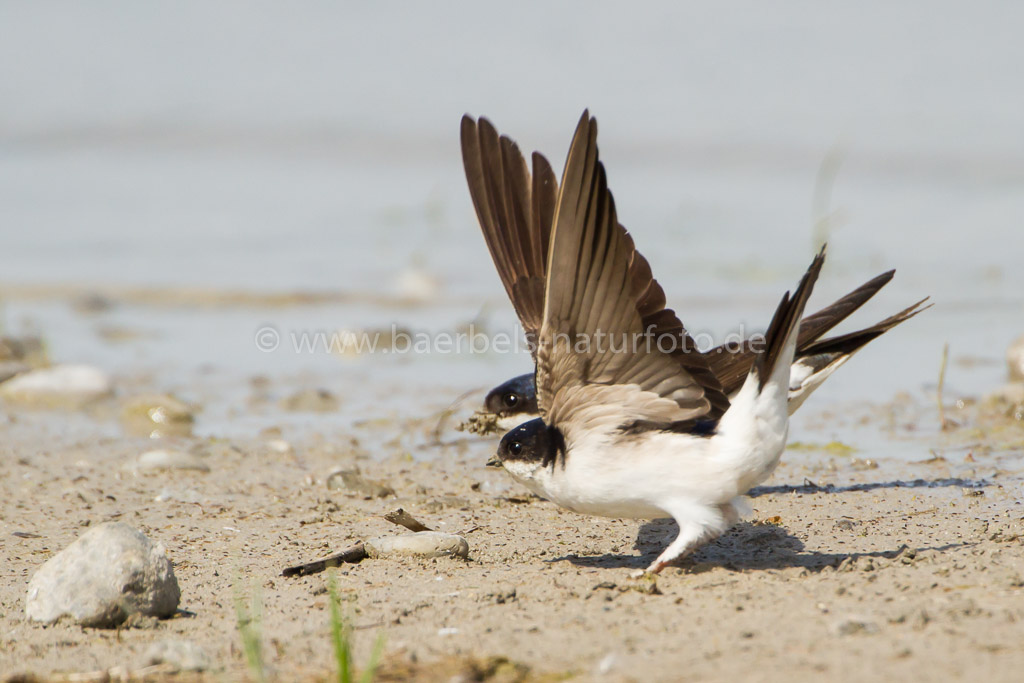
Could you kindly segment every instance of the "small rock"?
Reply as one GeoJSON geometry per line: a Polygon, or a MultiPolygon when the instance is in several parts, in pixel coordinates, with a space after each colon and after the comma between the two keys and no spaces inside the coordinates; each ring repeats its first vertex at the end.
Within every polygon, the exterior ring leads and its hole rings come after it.
{"type": "Polygon", "coordinates": [[[122,424],[130,434],[160,438],[167,436],[191,436],[194,419],[192,409],[185,403],[173,396],[165,394],[135,396],[124,403],[121,413],[122,424]]]}
{"type": "Polygon", "coordinates": [[[331,473],[328,477],[326,483],[328,490],[344,489],[364,496],[368,498],[381,498],[395,495],[395,491],[390,487],[384,484],[364,478],[356,468],[347,470],[338,470],[331,473]]]}
{"type": "Polygon", "coordinates": [[[204,472],[210,472],[210,466],[201,459],[187,452],[163,449],[155,449],[144,453],[140,456],[137,463],[138,469],[145,471],[150,470],[172,469],[193,470],[204,472]]]}
{"type": "Polygon", "coordinates": [[[144,666],[149,666],[161,664],[168,664],[172,666],[179,672],[197,672],[209,670],[212,665],[210,658],[204,649],[191,641],[175,639],[168,639],[155,642],[146,650],[144,657],[144,666]]]}
{"type": "Polygon", "coordinates": [[[1024,382],[1024,334],[1013,342],[1008,349],[1006,355],[1010,380],[1016,382],[1024,382]]]}
{"type": "Polygon", "coordinates": [[[384,558],[396,556],[414,556],[427,558],[440,557],[460,557],[465,559],[468,555],[469,548],[467,540],[459,535],[430,531],[391,536],[385,536],[368,539],[364,544],[368,556],[372,558],[384,558]]]}
{"type": "Polygon", "coordinates": [[[837,623],[834,627],[836,634],[840,636],[844,636],[864,634],[873,634],[879,632],[879,627],[873,622],[859,618],[847,618],[837,623]]]}
{"type": "Polygon", "coordinates": [[[112,392],[112,383],[110,377],[100,369],[85,365],[58,365],[30,371],[16,376],[0,385],[0,395],[7,400],[35,407],[79,407],[108,395],[112,392]]]}
{"type": "Polygon", "coordinates": [[[180,590],[171,565],[162,544],[154,543],[139,531],[122,522],[112,522],[95,526],[45,563],[30,579],[26,603],[26,615],[32,621],[51,623],[68,616],[82,626],[115,627],[135,613],[158,617],[172,616],[177,608],[180,598],[180,590]]]}
{"type": "Polygon", "coordinates": [[[288,411],[305,412],[332,412],[338,410],[339,400],[332,393],[325,389],[306,389],[297,392],[281,400],[281,408],[288,411]]]}
{"type": "Polygon", "coordinates": [[[281,454],[289,454],[293,452],[293,447],[289,442],[283,439],[277,438],[276,439],[272,439],[267,442],[267,447],[271,452],[281,454]]]}

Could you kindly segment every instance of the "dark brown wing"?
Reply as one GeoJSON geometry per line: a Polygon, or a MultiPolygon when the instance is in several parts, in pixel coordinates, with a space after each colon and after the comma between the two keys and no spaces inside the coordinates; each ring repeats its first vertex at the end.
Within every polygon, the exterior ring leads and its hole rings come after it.
{"type": "Polygon", "coordinates": [[[617,220],[613,198],[607,187],[604,169],[598,158],[596,122],[585,111],[576,130],[562,177],[551,238],[544,319],[539,338],[536,379],[540,413],[547,424],[572,433],[577,427],[647,425],[668,427],[702,418],[718,418],[716,406],[729,404],[695,347],[676,349],[670,354],[642,341],[645,331],[641,308],[653,314],[656,333],[685,332],[672,312],[664,308],[664,294],[654,281],[645,261],[638,260],[632,240],[617,220]],[[690,372],[688,366],[701,367],[703,372],[690,372]]]}
{"type": "MultiPolygon", "coordinates": [[[[533,349],[541,325],[544,305],[544,276],[547,265],[549,243],[557,196],[558,184],[550,165],[544,156],[537,152],[532,155],[533,177],[526,171],[526,163],[516,143],[506,136],[499,136],[494,126],[484,117],[476,121],[467,115],[462,118],[461,136],[464,165],[471,194],[485,240],[497,270],[533,349]]],[[[652,338],[662,338],[664,349],[673,349],[678,362],[706,387],[717,387],[717,379],[705,360],[698,355],[685,351],[695,349],[696,345],[672,310],[667,310],[665,292],[654,278],[647,260],[636,250],[625,228],[620,226],[631,254],[629,262],[630,280],[637,297],[636,306],[643,321],[643,329],[652,331],[652,338]]],[[[714,415],[721,415],[728,407],[728,400],[722,391],[709,391],[707,397],[712,402],[714,415]]]]}
{"type": "Polygon", "coordinates": [[[544,305],[545,273],[548,247],[558,183],[546,159],[541,154],[534,154],[532,176],[517,145],[507,137],[500,136],[487,119],[475,121],[467,115],[462,118],[461,137],[464,166],[471,195],[486,242],[502,282],[528,337],[532,341],[541,327],[544,305]]]}

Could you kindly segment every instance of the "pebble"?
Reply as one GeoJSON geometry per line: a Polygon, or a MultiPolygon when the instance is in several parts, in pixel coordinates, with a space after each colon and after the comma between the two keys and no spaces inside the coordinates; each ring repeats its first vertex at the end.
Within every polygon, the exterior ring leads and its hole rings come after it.
{"type": "Polygon", "coordinates": [[[834,629],[837,635],[842,636],[865,634],[874,634],[880,631],[878,625],[868,620],[860,618],[847,618],[834,625],[834,629]]]}
{"type": "Polygon", "coordinates": [[[152,541],[139,531],[122,522],[110,522],[93,527],[66,548],[51,558],[34,574],[29,583],[26,604],[26,615],[30,620],[49,624],[67,616],[82,626],[101,627],[116,627],[133,614],[167,618],[175,613],[180,599],[180,589],[163,545],[152,541]]]}
{"type": "Polygon", "coordinates": [[[0,385],[0,395],[7,400],[37,407],[80,407],[92,401],[105,397],[112,392],[112,381],[106,373],[96,367],[85,365],[57,365],[50,367],[33,370],[16,376],[0,385]]]}
{"type": "Polygon", "coordinates": [[[1012,342],[1007,351],[1006,356],[1010,380],[1016,382],[1024,382],[1024,334],[1012,342]]]}
{"type": "Polygon", "coordinates": [[[293,447],[289,442],[283,439],[277,438],[276,439],[272,439],[267,442],[267,447],[271,452],[279,454],[289,454],[293,452],[293,447]]]}
{"type": "Polygon", "coordinates": [[[203,472],[210,472],[210,467],[205,461],[190,453],[176,450],[156,449],[145,452],[138,457],[137,466],[139,470],[147,471],[168,469],[195,470],[203,472]]]}
{"type": "Polygon", "coordinates": [[[152,643],[144,654],[144,666],[149,666],[161,664],[168,664],[172,666],[179,672],[198,672],[205,671],[211,668],[212,664],[210,657],[202,647],[188,640],[166,639],[152,643]]]}
{"type": "Polygon", "coordinates": [[[306,389],[297,392],[281,400],[281,408],[288,411],[299,412],[332,412],[338,410],[339,402],[337,397],[326,389],[306,389]]]}
{"type": "Polygon", "coordinates": [[[395,495],[395,491],[385,484],[364,478],[357,469],[346,469],[333,471],[328,477],[326,483],[328,490],[344,489],[364,496],[368,498],[381,498],[395,495]]]}
{"type": "Polygon", "coordinates": [[[368,556],[372,558],[385,558],[397,556],[412,556],[428,558],[443,557],[454,557],[467,558],[469,550],[469,545],[465,538],[454,534],[430,531],[392,536],[385,536],[368,539],[364,544],[368,556]]]}
{"type": "Polygon", "coordinates": [[[121,422],[127,432],[136,435],[158,438],[169,436],[191,436],[194,419],[194,415],[189,405],[173,396],[165,394],[155,394],[134,397],[126,401],[122,407],[121,422]]]}

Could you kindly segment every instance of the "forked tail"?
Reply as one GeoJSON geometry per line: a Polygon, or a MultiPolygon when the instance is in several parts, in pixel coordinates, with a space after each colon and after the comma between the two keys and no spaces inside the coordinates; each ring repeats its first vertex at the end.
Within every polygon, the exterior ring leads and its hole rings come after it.
{"type": "Polygon", "coordinates": [[[730,496],[742,495],[751,487],[766,479],[775,468],[784,449],[788,433],[788,409],[790,374],[796,347],[801,316],[823,264],[825,251],[823,246],[791,296],[788,291],[783,297],[766,332],[764,346],[751,367],[743,385],[720,422],[717,461],[724,471],[728,472],[732,488],[726,492],[730,496]]]}
{"type": "Polygon", "coordinates": [[[759,392],[764,390],[769,383],[775,384],[779,383],[783,389],[788,390],[790,367],[794,356],[800,320],[824,262],[825,254],[825,245],[814,259],[792,296],[787,291],[776,310],[766,333],[764,350],[757,356],[751,372],[757,376],[759,392]]]}

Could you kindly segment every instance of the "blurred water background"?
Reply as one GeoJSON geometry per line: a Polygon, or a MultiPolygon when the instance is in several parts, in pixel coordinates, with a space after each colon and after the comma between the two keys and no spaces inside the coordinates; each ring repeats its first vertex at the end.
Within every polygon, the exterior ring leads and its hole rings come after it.
{"type": "Polygon", "coordinates": [[[204,429],[210,433],[244,432],[281,415],[252,416],[243,406],[248,377],[327,387],[343,398],[340,412],[316,419],[341,426],[378,415],[438,411],[464,393],[530,369],[527,354],[417,354],[344,356],[288,349],[290,331],[388,327],[445,332],[474,320],[492,330],[511,328],[514,318],[479,234],[462,172],[457,129],[463,112],[487,116],[526,151],[541,149],[559,169],[579,113],[587,106],[600,120],[601,149],[620,214],[688,328],[720,337],[742,324],[762,330],[782,292],[794,285],[824,234],[830,258],[811,304],[824,305],[885,269],[897,268],[897,278],[845,328],[874,322],[929,294],[936,307],[869,346],[817,394],[811,411],[934,391],[943,343],[952,349],[947,391],[953,396],[985,393],[1004,381],[1004,349],[1024,328],[1024,171],[1023,6],[1017,3],[774,3],[596,2],[522,3],[18,2],[0,2],[0,318],[8,332],[40,331],[56,360],[95,363],[123,377],[144,372],[161,388],[206,403],[204,429]],[[284,336],[280,349],[258,350],[253,335],[266,324],[284,336]],[[98,291],[115,305],[86,315],[76,301],[98,291]]]}

